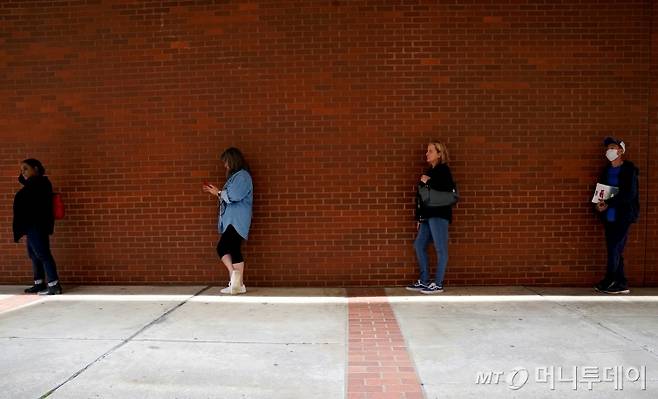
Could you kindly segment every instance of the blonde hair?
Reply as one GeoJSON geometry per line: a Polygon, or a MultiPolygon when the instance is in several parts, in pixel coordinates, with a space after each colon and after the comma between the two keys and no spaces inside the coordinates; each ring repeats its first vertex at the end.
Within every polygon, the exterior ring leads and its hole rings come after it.
{"type": "Polygon", "coordinates": [[[440,164],[447,164],[449,161],[449,153],[447,147],[445,143],[439,140],[433,140],[429,142],[429,144],[434,146],[437,151],[441,154],[440,164]]]}

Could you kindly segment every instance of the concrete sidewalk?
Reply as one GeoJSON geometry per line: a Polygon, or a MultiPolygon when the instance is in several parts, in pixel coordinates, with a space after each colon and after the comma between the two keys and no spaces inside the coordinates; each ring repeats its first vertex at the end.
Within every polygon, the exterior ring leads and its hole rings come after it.
{"type": "Polygon", "coordinates": [[[382,290],[253,288],[244,296],[220,296],[218,287],[192,286],[88,286],[68,288],[63,296],[45,297],[22,295],[23,286],[0,286],[0,398],[323,398],[653,398],[658,397],[658,289],[634,289],[630,296],[606,296],[584,288],[468,287],[449,288],[445,293],[432,296],[411,293],[400,287],[382,290]]]}

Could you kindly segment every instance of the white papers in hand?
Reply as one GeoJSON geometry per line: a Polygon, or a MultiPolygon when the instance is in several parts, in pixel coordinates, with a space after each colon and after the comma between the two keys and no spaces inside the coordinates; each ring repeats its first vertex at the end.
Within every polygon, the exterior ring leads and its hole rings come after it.
{"type": "Polygon", "coordinates": [[[610,199],[612,197],[617,194],[619,190],[618,187],[606,185],[599,183],[597,183],[592,200],[593,203],[597,203],[601,201],[610,199]]]}

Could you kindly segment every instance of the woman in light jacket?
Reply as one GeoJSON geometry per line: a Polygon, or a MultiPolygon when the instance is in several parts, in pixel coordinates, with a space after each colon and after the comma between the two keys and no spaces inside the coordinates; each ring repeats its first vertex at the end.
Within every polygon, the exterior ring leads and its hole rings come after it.
{"type": "Polygon", "coordinates": [[[234,295],[245,293],[247,288],[243,285],[244,260],[240,248],[243,240],[247,239],[252,217],[253,193],[253,185],[247,164],[242,153],[239,149],[231,147],[225,150],[220,157],[225,167],[227,180],[221,191],[216,187],[210,184],[204,185],[204,191],[218,197],[219,205],[218,229],[221,236],[217,246],[218,255],[228,271],[230,280],[227,288],[222,289],[221,293],[234,295]]]}
{"type": "MultiPolygon", "coordinates": [[[[452,220],[452,206],[443,206],[428,208],[424,207],[417,196],[416,216],[418,233],[414,245],[420,272],[419,280],[406,287],[411,291],[418,291],[424,294],[434,294],[443,292],[443,282],[448,260],[448,227],[452,220]],[[426,248],[430,242],[434,243],[438,263],[434,281],[430,281],[429,264],[426,248]]],[[[434,190],[450,192],[456,189],[448,163],[449,158],[447,147],[443,142],[436,140],[429,143],[426,152],[426,161],[430,166],[421,177],[419,183],[420,187],[428,186],[434,190]]]]}

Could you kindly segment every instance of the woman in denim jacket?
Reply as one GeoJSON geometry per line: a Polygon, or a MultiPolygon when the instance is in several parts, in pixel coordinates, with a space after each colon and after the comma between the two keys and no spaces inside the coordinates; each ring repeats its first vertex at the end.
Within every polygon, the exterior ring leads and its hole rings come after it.
{"type": "Polygon", "coordinates": [[[252,217],[253,193],[253,183],[244,157],[239,149],[231,147],[225,150],[220,157],[226,170],[227,181],[221,191],[216,187],[210,184],[204,185],[204,191],[218,197],[219,203],[218,229],[221,236],[217,246],[217,251],[221,260],[228,270],[230,281],[227,288],[222,289],[221,293],[234,295],[245,293],[247,288],[243,285],[244,260],[240,248],[243,240],[247,239],[252,217]]]}

